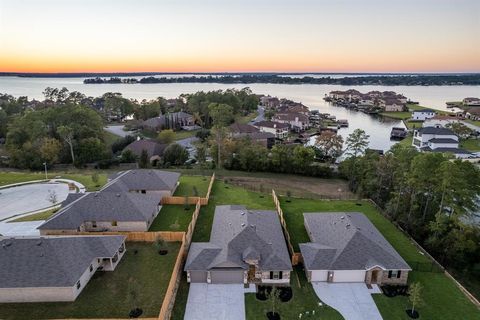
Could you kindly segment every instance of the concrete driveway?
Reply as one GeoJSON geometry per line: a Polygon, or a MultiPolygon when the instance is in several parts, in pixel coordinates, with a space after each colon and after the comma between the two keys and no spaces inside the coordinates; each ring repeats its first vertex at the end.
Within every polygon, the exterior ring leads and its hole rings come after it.
{"type": "Polygon", "coordinates": [[[243,284],[214,284],[192,283],[190,286],[185,315],[183,320],[245,320],[245,309],[244,296],[245,290],[243,284]]]}
{"type": "Polygon", "coordinates": [[[312,282],[313,287],[318,297],[325,303],[340,312],[343,317],[347,320],[383,320],[371,295],[373,293],[380,293],[381,291],[375,284],[372,289],[368,289],[364,283],[338,283],[312,282]]]}
{"type": "Polygon", "coordinates": [[[44,222],[43,220],[41,221],[19,222],[13,222],[9,223],[7,222],[0,222],[0,235],[7,236],[36,236],[40,235],[40,231],[36,228],[44,222]]]}

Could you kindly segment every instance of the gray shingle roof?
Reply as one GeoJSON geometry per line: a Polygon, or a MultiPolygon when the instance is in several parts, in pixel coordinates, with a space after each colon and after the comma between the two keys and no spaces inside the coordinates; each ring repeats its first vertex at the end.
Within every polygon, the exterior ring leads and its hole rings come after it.
{"type": "Polygon", "coordinates": [[[264,127],[282,129],[289,128],[289,126],[287,123],[283,123],[271,121],[260,121],[255,123],[254,122],[253,126],[258,127],[264,127]]]}
{"type": "Polygon", "coordinates": [[[73,287],[95,258],[112,258],[125,240],[125,236],[79,236],[75,237],[56,237],[0,239],[0,288],[45,287],[73,287]]]}
{"type": "Polygon", "coordinates": [[[458,141],[454,139],[450,138],[432,138],[434,139],[430,139],[429,142],[434,143],[445,143],[458,144],[458,141]]]}
{"type": "Polygon", "coordinates": [[[427,134],[446,135],[455,135],[451,130],[446,128],[440,127],[439,128],[435,127],[425,127],[418,129],[419,130],[417,131],[423,134],[427,134]]]}
{"type": "Polygon", "coordinates": [[[150,140],[142,139],[144,140],[138,140],[133,142],[126,146],[124,150],[129,150],[135,155],[139,157],[140,157],[143,150],[146,150],[147,153],[149,158],[153,156],[162,156],[164,151],[168,145],[169,144],[163,144],[150,140]]]}
{"type": "Polygon", "coordinates": [[[376,265],[388,270],[392,269],[409,270],[409,266],[390,244],[380,233],[365,215],[361,213],[349,213],[342,212],[338,213],[304,213],[304,221],[312,242],[299,245],[301,250],[305,265],[308,270],[366,270],[376,265]]]}
{"type": "Polygon", "coordinates": [[[260,257],[258,265],[260,270],[292,270],[290,258],[279,219],[276,211],[247,210],[245,206],[235,205],[224,205],[216,207],[210,240],[208,243],[192,243],[184,270],[210,270],[217,267],[237,267],[248,270],[248,264],[243,260],[247,258],[260,257]]]}
{"type": "Polygon", "coordinates": [[[76,229],[86,221],[147,221],[152,218],[152,215],[158,211],[160,199],[158,195],[142,194],[124,192],[118,193],[106,191],[87,193],[74,201],[69,201],[67,196],[67,204],[63,205],[60,211],[50,218],[44,223],[37,228],[41,230],[49,230],[58,229],[71,230],[76,229]]]}
{"type": "Polygon", "coordinates": [[[140,190],[161,191],[174,191],[180,176],[180,173],[152,169],[137,169],[117,173],[110,177],[110,182],[101,190],[115,191],[115,192],[140,190]]]}

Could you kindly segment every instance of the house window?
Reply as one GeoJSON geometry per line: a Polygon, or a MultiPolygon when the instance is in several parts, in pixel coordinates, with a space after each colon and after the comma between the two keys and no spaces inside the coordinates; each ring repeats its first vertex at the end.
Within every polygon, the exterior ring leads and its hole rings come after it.
{"type": "Polygon", "coordinates": [[[117,226],[117,221],[112,221],[111,224],[113,226],[117,226]]]}
{"type": "Polygon", "coordinates": [[[400,270],[390,270],[388,274],[388,278],[400,278],[401,272],[400,270]]]}
{"type": "Polygon", "coordinates": [[[94,271],[93,270],[93,265],[91,264],[89,268],[90,272],[94,271]]]}
{"type": "Polygon", "coordinates": [[[274,280],[278,280],[282,279],[283,273],[282,271],[271,271],[270,274],[270,279],[274,280]]]}
{"type": "Polygon", "coordinates": [[[146,194],[146,190],[141,190],[142,195],[143,194],[146,194]]]}
{"type": "Polygon", "coordinates": [[[92,227],[95,228],[97,227],[96,221],[92,221],[92,227]]]}
{"type": "Polygon", "coordinates": [[[81,288],[81,284],[80,281],[81,280],[77,281],[76,286],[77,290],[81,288]]]}

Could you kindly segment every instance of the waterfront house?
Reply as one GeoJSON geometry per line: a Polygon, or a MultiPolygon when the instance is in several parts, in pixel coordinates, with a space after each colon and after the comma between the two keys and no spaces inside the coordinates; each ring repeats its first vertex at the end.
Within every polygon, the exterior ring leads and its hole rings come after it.
{"type": "Polygon", "coordinates": [[[382,235],[364,214],[355,212],[350,213],[344,212],[328,213],[323,212],[319,213],[304,213],[304,224],[311,242],[299,244],[303,259],[307,278],[311,282],[330,282],[334,283],[345,282],[364,282],[368,284],[377,284],[381,285],[390,284],[403,285],[407,284],[408,274],[412,269],[382,235]]]}
{"type": "Polygon", "coordinates": [[[466,117],[472,120],[480,121],[480,108],[470,108],[466,113],[466,117]]]}
{"type": "Polygon", "coordinates": [[[275,134],[268,132],[262,132],[257,128],[251,125],[235,123],[229,126],[230,136],[234,138],[249,138],[253,142],[257,143],[266,147],[271,148],[275,143],[275,134]]]}
{"type": "Polygon", "coordinates": [[[291,130],[297,132],[299,132],[304,131],[310,127],[310,124],[309,117],[303,114],[299,113],[278,113],[272,117],[272,120],[281,123],[287,124],[289,125],[291,130]]]}
{"type": "Polygon", "coordinates": [[[413,120],[420,121],[424,121],[427,119],[429,119],[435,117],[437,113],[436,112],[435,110],[431,109],[423,109],[419,110],[414,110],[412,113],[411,119],[413,120]]]}
{"type": "Polygon", "coordinates": [[[65,237],[4,238],[0,237],[0,303],[57,302],[74,301],[86,286],[94,274],[98,271],[114,271],[125,253],[125,236],[69,236],[65,237]]]}
{"type": "Polygon", "coordinates": [[[181,111],[179,112],[169,113],[145,120],[142,124],[142,127],[151,131],[158,132],[164,129],[179,129],[182,127],[189,127],[194,125],[195,123],[193,116],[187,113],[181,111]]]}
{"type": "Polygon", "coordinates": [[[248,210],[245,206],[237,205],[223,205],[216,208],[209,242],[192,242],[184,269],[187,273],[187,281],[191,283],[208,283],[219,284],[234,283],[245,284],[250,283],[288,285],[290,281],[290,273],[292,269],[291,261],[277,212],[261,210],[248,210]]]}
{"type": "Polygon", "coordinates": [[[378,99],[378,105],[383,108],[386,112],[400,112],[404,110],[405,109],[405,105],[399,100],[396,98],[392,98],[388,97],[386,98],[382,98],[378,99]]]}
{"type": "Polygon", "coordinates": [[[431,118],[427,118],[423,123],[423,127],[445,127],[448,125],[455,123],[459,123],[460,119],[459,118],[455,116],[445,115],[437,115],[431,118]]]}
{"type": "Polygon", "coordinates": [[[428,152],[433,152],[450,153],[459,158],[466,158],[471,157],[471,153],[465,150],[459,148],[459,138],[449,129],[441,127],[422,127],[422,128],[415,130],[413,135],[412,146],[416,147],[419,151],[428,152]]]}
{"type": "Polygon", "coordinates": [[[289,124],[271,121],[260,121],[253,124],[254,127],[258,128],[261,132],[265,132],[274,134],[275,138],[278,139],[284,139],[288,137],[289,133],[289,128],[290,128],[289,124]]]}
{"type": "Polygon", "coordinates": [[[462,102],[464,106],[480,107],[480,98],[472,97],[466,97],[468,98],[464,98],[462,102]]]}

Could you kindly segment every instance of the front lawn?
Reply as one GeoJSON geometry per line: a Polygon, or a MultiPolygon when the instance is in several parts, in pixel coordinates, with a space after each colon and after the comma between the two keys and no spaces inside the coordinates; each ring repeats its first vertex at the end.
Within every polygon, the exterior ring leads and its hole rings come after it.
{"type": "Polygon", "coordinates": [[[211,177],[207,176],[197,176],[181,175],[179,180],[180,184],[175,191],[174,196],[194,196],[205,197],[207,193],[211,177]],[[198,194],[195,195],[195,187],[198,194]]]}
{"type": "Polygon", "coordinates": [[[97,272],[75,302],[43,303],[0,304],[0,318],[8,320],[13,319],[23,320],[28,319],[90,318],[127,318],[131,309],[137,307],[143,310],[142,317],[158,317],[179,249],[181,243],[166,243],[169,253],[163,256],[159,255],[152,244],[128,242],[126,246],[127,252],[114,272],[97,272]]]}
{"type": "Polygon", "coordinates": [[[37,213],[26,216],[9,221],[8,223],[15,222],[21,222],[36,221],[45,220],[47,219],[59,210],[59,208],[54,208],[56,209],[52,209],[37,213]]]}
{"type": "MultiPolygon", "coordinates": [[[[302,319],[313,319],[336,320],[344,319],[339,312],[325,304],[319,305],[320,301],[311,284],[308,283],[304,272],[300,267],[295,267],[291,275],[291,279],[290,284],[292,289],[293,295],[292,299],[287,302],[276,301],[275,311],[280,314],[281,319],[300,319],[298,314],[302,313],[302,319]],[[309,316],[305,315],[307,310],[310,314],[309,316]],[[315,316],[312,315],[314,310],[315,316]]],[[[272,300],[261,301],[257,299],[255,293],[249,293],[245,295],[246,320],[261,320],[266,319],[266,313],[272,311],[272,300]]]]}
{"type": "Polygon", "coordinates": [[[162,208],[150,227],[148,231],[186,231],[190,222],[191,222],[192,216],[195,209],[195,205],[189,205],[187,211],[184,205],[163,205],[162,208]]]}

